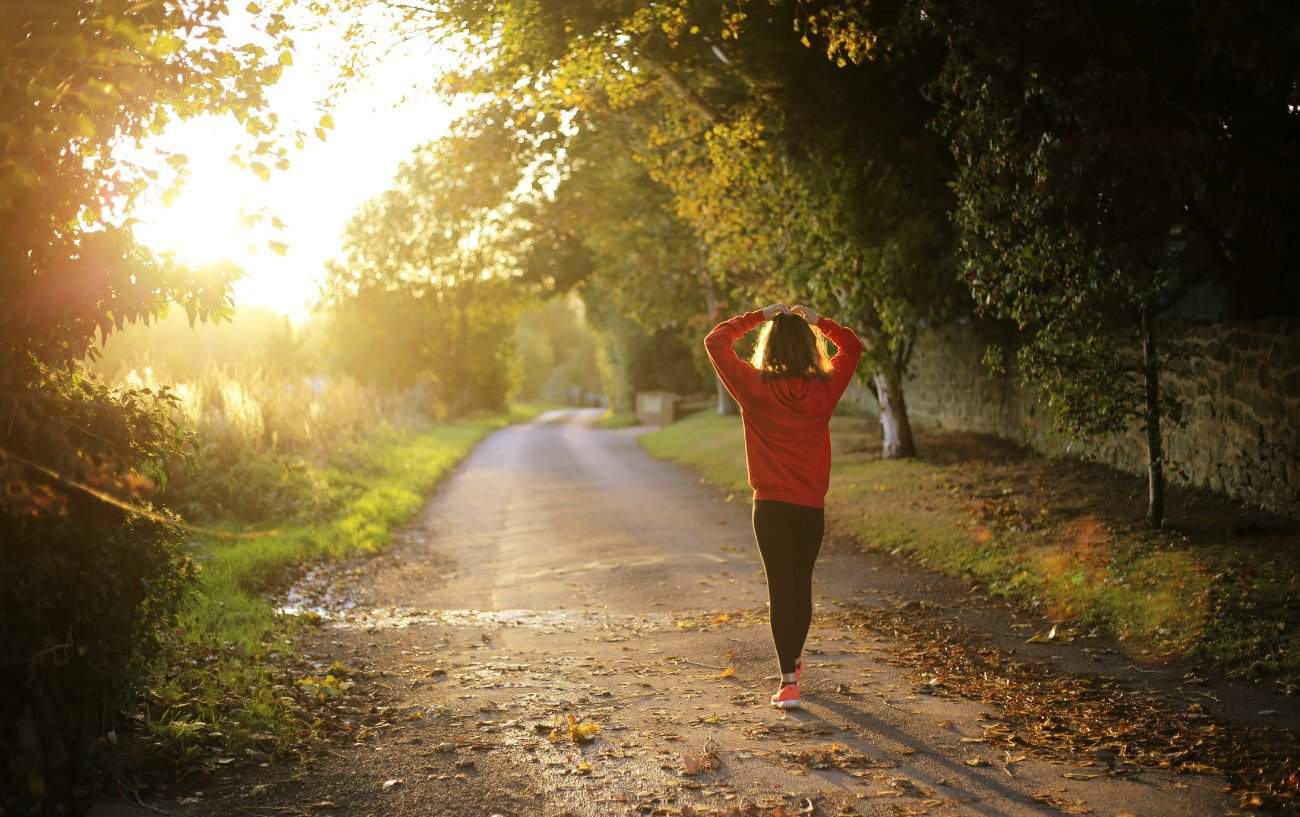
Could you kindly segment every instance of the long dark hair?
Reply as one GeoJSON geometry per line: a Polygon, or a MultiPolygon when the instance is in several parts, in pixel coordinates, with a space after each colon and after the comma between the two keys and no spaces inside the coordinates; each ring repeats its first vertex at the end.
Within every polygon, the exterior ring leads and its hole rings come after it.
{"type": "Polygon", "coordinates": [[[831,367],[825,337],[820,331],[816,331],[800,316],[788,313],[778,315],[762,327],[750,361],[764,378],[778,378],[787,377],[827,379],[830,375],[831,367]]]}

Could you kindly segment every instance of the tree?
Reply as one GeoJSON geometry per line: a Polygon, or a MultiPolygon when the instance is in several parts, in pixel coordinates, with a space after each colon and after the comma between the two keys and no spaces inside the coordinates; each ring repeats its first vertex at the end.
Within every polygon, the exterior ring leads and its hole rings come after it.
{"type": "Polygon", "coordinates": [[[701,270],[695,238],[669,208],[669,195],[628,152],[623,122],[611,121],[575,134],[566,146],[564,175],[552,195],[530,208],[530,240],[524,244],[529,278],[554,291],[577,288],[587,306],[588,319],[601,337],[602,371],[607,395],[618,410],[631,410],[635,391],[654,389],[693,392],[707,377],[698,341],[712,312],[708,309],[709,279],[701,270]]]}
{"type": "Polygon", "coordinates": [[[964,274],[982,311],[1012,320],[1026,333],[1018,354],[1022,376],[1040,385],[1063,426],[1078,434],[1114,433],[1137,421],[1145,431],[1148,455],[1148,520],[1158,526],[1164,517],[1163,420],[1177,418],[1177,406],[1162,388],[1161,376],[1177,350],[1159,328],[1183,293],[1202,282],[1217,284],[1229,296],[1250,292],[1297,303],[1295,276],[1289,270],[1300,238],[1300,173],[1286,157],[1300,155],[1300,128],[1296,124],[1298,30],[1287,4],[1259,3],[1248,26],[1228,4],[1135,3],[1101,11],[1091,4],[1020,0],[1012,4],[920,3],[916,19],[952,45],[937,89],[946,99],[941,128],[949,136],[959,167],[955,182],[964,274]],[[1004,22],[1009,16],[1019,21],[1012,38],[1004,22]]]}
{"type": "MultiPolygon", "coordinates": [[[[722,126],[715,124],[697,153],[706,153],[705,171],[674,174],[682,181],[679,199],[728,269],[748,269],[750,280],[776,277],[766,288],[773,296],[785,291],[833,304],[865,341],[869,381],[879,404],[884,457],[911,456],[915,450],[902,386],[917,332],[968,312],[969,306],[952,264],[954,238],[948,216],[953,201],[947,183],[953,165],[943,143],[926,127],[937,108],[919,92],[941,63],[942,52],[927,41],[912,41],[894,31],[906,4],[877,2],[869,7],[830,4],[760,9],[725,29],[727,70],[739,76],[747,98],[722,126]],[[813,37],[825,41],[825,54],[811,49],[813,37]],[[796,41],[787,28],[791,21],[802,37],[796,41]]],[[[691,148],[675,146],[663,156],[679,165],[688,160],[691,148]]],[[[749,285],[752,292],[766,294],[762,286],[749,285]]]]}
{"type": "Polygon", "coordinates": [[[180,304],[194,321],[226,312],[232,269],[188,270],[134,243],[128,214],[154,172],[122,161],[117,148],[160,132],[173,119],[205,113],[233,115],[245,125],[265,160],[277,161],[276,122],[266,108],[265,88],[277,80],[292,46],[283,16],[250,11],[254,30],[247,43],[224,37],[226,4],[196,0],[125,0],[0,2],[0,269],[0,585],[0,639],[6,646],[0,664],[0,789],[23,798],[14,808],[65,808],[94,772],[91,749],[118,718],[157,630],[173,613],[188,571],[183,539],[154,513],[143,518],[152,488],[166,478],[164,463],[185,445],[185,438],[168,418],[169,398],[146,389],[111,390],[81,366],[104,338],[129,323],[153,320],[170,304],[180,304]]]}
{"type": "MultiPolygon", "coordinates": [[[[274,116],[267,111],[263,89],[277,80],[291,44],[283,15],[259,17],[256,40],[239,46],[223,39],[224,3],[103,1],[91,4],[56,0],[44,3],[0,4],[0,104],[5,112],[0,128],[0,224],[0,375],[11,398],[11,419],[0,447],[73,475],[85,471],[84,452],[104,449],[96,438],[78,434],[76,425],[62,423],[43,392],[95,350],[98,342],[127,323],[152,320],[170,303],[180,304],[194,321],[227,312],[229,285],[237,271],[224,266],[196,272],[135,244],[126,213],[156,172],[123,162],[113,149],[160,132],[172,120],[205,112],[235,115],[273,153],[274,116]]],[[[9,459],[0,464],[0,474],[14,480],[33,478],[9,459]]],[[[133,457],[110,446],[124,469],[133,457]]],[[[173,156],[173,167],[184,168],[185,156],[173,156]]]]}
{"type": "Polygon", "coordinates": [[[597,358],[597,340],[585,317],[583,305],[574,293],[549,298],[521,313],[514,329],[516,364],[516,396],[521,399],[548,403],[587,404],[601,389],[597,358]]]}
{"type": "Polygon", "coordinates": [[[511,329],[521,293],[508,282],[517,272],[513,247],[519,239],[522,224],[510,207],[511,194],[522,180],[519,169],[511,157],[516,148],[510,131],[487,128],[461,131],[419,149],[399,170],[395,186],[364,206],[351,221],[344,238],[345,260],[330,265],[324,303],[335,319],[335,347],[343,368],[360,379],[392,387],[429,386],[437,411],[458,414],[475,409],[501,409],[509,389],[511,329]]]}
{"type": "MultiPolygon", "coordinates": [[[[831,298],[836,295],[867,342],[886,433],[885,455],[902,457],[913,452],[901,388],[911,339],[920,326],[946,320],[962,299],[949,262],[952,237],[946,214],[950,196],[944,182],[951,160],[926,125],[931,108],[918,89],[934,58],[928,51],[914,58],[902,49],[881,60],[871,59],[871,32],[848,24],[861,16],[825,12],[841,26],[825,28],[833,59],[812,50],[808,35],[789,29],[807,24],[802,4],[668,2],[566,4],[449,2],[428,7],[428,15],[481,45],[477,67],[455,78],[454,87],[511,101],[520,112],[514,122],[553,146],[565,145],[571,133],[617,128],[626,150],[669,195],[664,204],[691,235],[697,264],[678,270],[683,280],[696,279],[710,308],[800,292],[831,298]]],[[[905,6],[885,2],[870,23],[883,29],[905,6]]]]}

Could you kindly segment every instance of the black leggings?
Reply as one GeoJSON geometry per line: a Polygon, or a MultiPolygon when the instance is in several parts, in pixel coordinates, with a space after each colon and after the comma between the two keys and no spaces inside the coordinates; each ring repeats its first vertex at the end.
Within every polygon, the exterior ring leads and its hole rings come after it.
{"type": "Polygon", "coordinates": [[[792,673],[804,645],[812,616],[812,573],[824,534],[824,512],[822,508],[797,505],[773,500],[754,500],[753,525],[755,537],[763,562],[769,593],[771,631],[782,673],[792,673]]]}

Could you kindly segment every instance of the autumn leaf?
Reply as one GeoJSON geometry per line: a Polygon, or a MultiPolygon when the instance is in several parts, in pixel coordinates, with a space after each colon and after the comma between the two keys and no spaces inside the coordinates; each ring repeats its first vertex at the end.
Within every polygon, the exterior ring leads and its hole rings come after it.
{"type": "Polygon", "coordinates": [[[557,715],[554,724],[547,738],[553,742],[559,741],[566,738],[575,743],[583,743],[591,741],[600,731],[600,725],[588,719],[580,722],[574,714],[569,713],[562,719],[557,715]]]}
{"type": "Polygon", "coordinates": [[[1057,635],[1057,626],[1054,624],[1047,634],[1036,633],[1028,639],[1027,638],[1026,643],[1047,643],[1055,639],[1057,635]]]}

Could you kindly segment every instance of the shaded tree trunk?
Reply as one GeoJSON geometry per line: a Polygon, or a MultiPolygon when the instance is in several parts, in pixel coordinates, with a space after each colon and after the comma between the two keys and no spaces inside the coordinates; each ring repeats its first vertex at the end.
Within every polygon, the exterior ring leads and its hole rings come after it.
{"type": "Polygon", "coordinates": [[[1154,527],[1162,526],[1164,515],[1164,494],[1163,451],[1161,435],[1161,418],[1159,368],[1152,317],[1149,310],[1144,310],[1141,321],[1143,353],[1143,369],[1145,384],[1145,408],[1144,421],[1147,438],[1148,470],[1148,500],[1147,521],[1154,527]]]}
{"type": "Polygon", "coordinates": [[[715,384],[717,392],[717,411],[719,415],[726,416],[734,416],[739,414],[739,409],[737,404],[725,387],[720,378],[715,375],[715,384]]]}
{"type": "Polygon", "coordinates": [[[879,418],[882,430],[882,458],[888,459],[913,457],[916,453],[914,441],[906,406],[901,380],[896,372],[878,372],[872,376],[872,385],[879,407],[879,418]]]}
{"type": "MultiPolygon", "coordinates": [[[[701,246],[697,256],[696,267],[696,275],[702,283],[702,287],[707,313],[716,320],[719,302],[715,287],[702,263],[706,254],[701,246]]],[[[722,416],[735,416],[739,414],[739,408],[735,401],[725,387],[722,381],[715,374],[714,378],[717,397],[717,413],[722,416]]]]}

